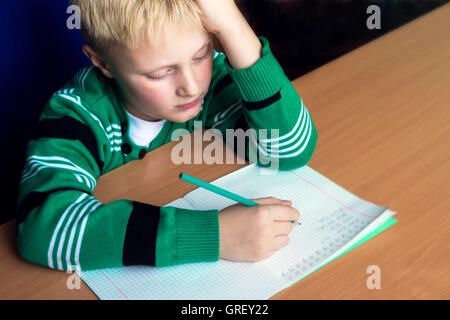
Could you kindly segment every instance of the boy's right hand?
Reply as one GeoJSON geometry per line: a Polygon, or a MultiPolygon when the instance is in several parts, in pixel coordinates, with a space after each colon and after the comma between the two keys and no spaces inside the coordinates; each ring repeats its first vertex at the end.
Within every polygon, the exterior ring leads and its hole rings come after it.
{"type": "Polygon", "coordinates": [[[292,231],[293,225],[290,221],[299,219],[299,211],[291,206],[292,202],[269,197],[270,198],[251,199],[261,205],[250,207],[240,204],[235,204],[224,209],[219,212],[220,246],[219,251],[220,258],[235,261],[247,261],[254,262],[268,258],[281,248],[287,245],[289,241],[288,234],[292,231]]]}

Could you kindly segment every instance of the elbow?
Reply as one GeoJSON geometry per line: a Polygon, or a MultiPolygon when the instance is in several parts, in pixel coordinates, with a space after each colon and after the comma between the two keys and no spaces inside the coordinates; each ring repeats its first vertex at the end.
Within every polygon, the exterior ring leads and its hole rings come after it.
{"type": "Polygon", "coordinates": [[[45,257],[47,256],[44,247],[39,244],[39,240],[40,238],[42,243],[42,237],[39,237],[39,235],[33,235],[33,232],[23,224],[18,225],[16,229],[17,230],[16,237],[17,250],[20,257],[24,260],[33,264],[43,266],[48,268],[49,266],[45,257]]]}
{"type": "Polygon", "coordinates": [[[302,167],[308,164],[312,157],[316,148],[318,136],[317,131],[313,125],[312,129],[311,136],[306,146],[303,151],[298,155],[294,157],[290,158],[279,158],[279,170],[294,170],[302,167]]]}

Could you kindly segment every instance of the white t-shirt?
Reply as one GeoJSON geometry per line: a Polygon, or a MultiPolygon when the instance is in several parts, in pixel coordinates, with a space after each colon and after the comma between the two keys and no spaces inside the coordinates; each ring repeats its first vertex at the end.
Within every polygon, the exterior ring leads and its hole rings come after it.
{"type": "Polygon", "coordinates": [[[153,122],[144,120],[136,117],[131,114],[127,111],[128,117],[129,115],[130,125],[129,130],[130,138],[136,145],[148,147],[150,144],[159,133],[167,120],[162,120],[153,122]]]}

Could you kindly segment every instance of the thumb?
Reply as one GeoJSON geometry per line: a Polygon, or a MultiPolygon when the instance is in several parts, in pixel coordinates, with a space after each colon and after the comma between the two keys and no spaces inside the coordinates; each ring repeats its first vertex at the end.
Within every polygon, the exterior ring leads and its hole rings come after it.
{"type": "Polygon", "coordinates": [[[262,198],[252,199],[254,201],[260,204],[267,205],[272,205],[276,204],[281,205],[292,205],[292,201],[288,200],[284,200],[273,197],[266,197],[262,198]]]}

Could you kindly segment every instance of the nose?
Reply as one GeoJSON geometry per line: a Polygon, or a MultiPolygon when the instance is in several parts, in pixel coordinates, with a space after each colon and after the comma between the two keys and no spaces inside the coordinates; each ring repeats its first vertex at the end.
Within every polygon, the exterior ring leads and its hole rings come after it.
{"type": "Polygon", "coordinates": [[[188,67],[180,71],[180,75],[178,84],[177,89],[177,94],[181,96],[190,97],[194,97],[199,95],[200,93],[200,87],[197,76],[196,76],[195,72],[192,68],[188,67]]]}

